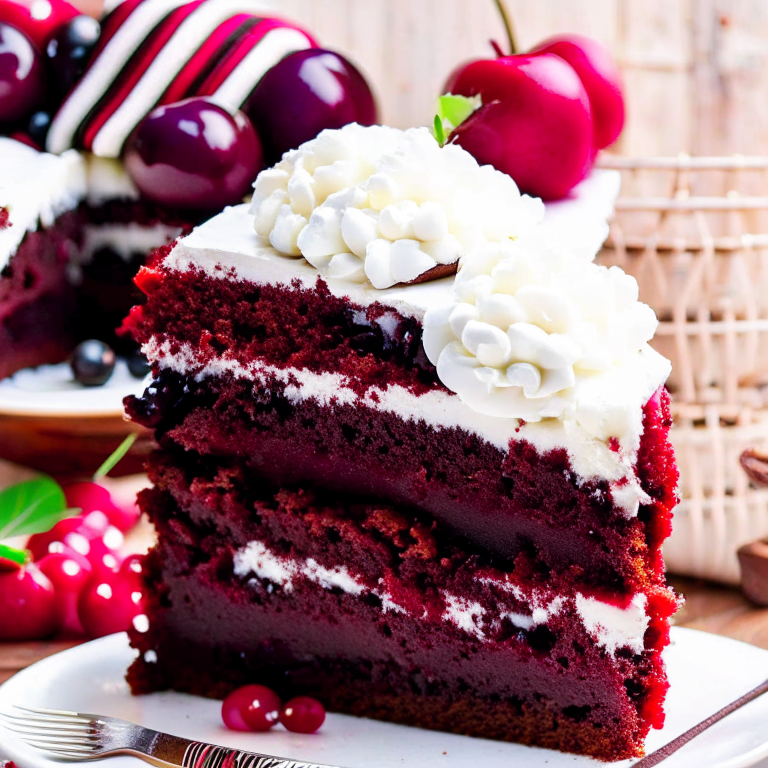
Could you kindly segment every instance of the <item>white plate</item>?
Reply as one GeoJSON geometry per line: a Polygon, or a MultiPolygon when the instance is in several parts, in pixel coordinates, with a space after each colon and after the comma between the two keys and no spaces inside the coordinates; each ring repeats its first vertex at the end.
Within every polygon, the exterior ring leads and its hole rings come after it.
{"type": "MultiPolygon", "coordinates": [[[[173,692],[132,698],[122,676],[134,655],[124,635],[115,635],[57,654],[19,673],[0,687],[0,710],[7,711],[14,703],[112,715],[180,736],[258,752],[353,768],[419,768],[435,765],[445,768],[480,766],[484,768],[526,768],[547,764],[548,768],[576,768],[603,765],[591,759],[521,746],[434,732],[338,715],[330,715],[320,733],[311,736],[291,734],[279,727],[266,734],[244,734],[227,731],[220,722],[220,703],[173,692]]],[[[717,636],[674,627],[673,642],[667,652],[671,688],[667,705],[667,727],[648,738],[647,751],[656,749],[768,678],[768,651],[717,636]]],[[[768,755],[768,696],[764,696],[732,714],[686,746],[663,765],[667,768],[747,768],[768,755]]],[[[22,745],[0,728],[0,749],[21,768],[54,768],[61,765],[41,758],[40,754],[22,745]]],[[[136,765],[132,758],[122,757],[109,760],[104,768],[129,768],[136,765]]],[[[632,760],[614,765],[629,766],[632,760]]]]}
{"type": "Polygon", "coordinates": [[[74,380],[70,367],[67,363],[25,369],[0,382],[0,415],[43,417],[96,417],[121,416],[123,412],[122,398],[132,394],[141,395],[146,387],[146,381],[132,377],[124,360],[118,360],[114,371],[107,383],[99,387],[84,387],[74,380]]]}

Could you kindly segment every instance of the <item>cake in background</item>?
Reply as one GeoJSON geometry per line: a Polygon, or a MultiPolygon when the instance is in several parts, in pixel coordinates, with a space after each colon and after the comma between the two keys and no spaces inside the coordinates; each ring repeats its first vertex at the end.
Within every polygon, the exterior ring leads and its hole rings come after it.
{"type": "Polygon", "coordinates": [[[376,121],[376,104],[362,75],[340,55],[317,48],[313,37],[292,23],[259,14],[248,0],[125,0],[100,22],[81,14],[65,0],[50,0],[50,14],[42,18],[26,0],[0,0],[0,137],[0,379],[23,367],[64,360],[79,339],[98,338],[125,352],[134,346],[114,333],[132,305],[142,298],[131,282],[149,252],[168,243],[228,205],[242,201],[263,164],[262,139],[267,153],[279,153],[314,136],[323,128],[376,121]],[[334,86],[334,99],[327,98],[329,83],[334,86]],[[42,179],[56,180],[50,190],[42,179]]]}
{"type": "MultiPolygon", "coordinates": [[[[136,280],[149,299],[126,322],[152,363],[154,380],[142,397],[125,401],[131,419],[154,430],[160,449],[147,464],[154,487],[139,498],[159,533],[145,566],[147,629],[130,633],[139,656],[127,676],[135,693],[167,688],[218,697],[247,682],[272,686],[284,699],[299,694],[319,697],[331,710],[459,733],[550,747],[611,760],[640,755],[648,729],[661,726],[667,682],[661,655],[678,600],[665,584],[661,545],[669,530],[678,472],[667,437],[670,421],[664,384],[670,365],[647,345],[657,325],[652,310],[637,301],[637,283],[620,270],[595,266],[583,247],[605,233],[605,214],[577,189],[552,220],[540,200],[521,195],[511,177],[478,162],[457,144],[440,145],[427,130],[352,126],[322,133],[258,176],[252,206],[231,207],[155,255],[136,280]]],[[[597,173],[590,183],[612,186],[614,175],[597,173]]]]}

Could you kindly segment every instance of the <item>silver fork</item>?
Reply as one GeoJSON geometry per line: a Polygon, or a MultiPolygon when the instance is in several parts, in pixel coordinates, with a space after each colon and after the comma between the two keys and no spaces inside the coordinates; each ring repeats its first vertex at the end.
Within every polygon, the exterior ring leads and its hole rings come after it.
{"type": "Polygon", "coordinates": [[[15,707],[19,714],[0,713],[0,723],[22,741],[52,757],[73,761],[97,760],[116,755],[132,755],[161,768],[169,766],[185,768],[334,768],[312,763],[238,750],[190,740],[151,730],[124,720],[97,715],[47,709],[15,707]]]}

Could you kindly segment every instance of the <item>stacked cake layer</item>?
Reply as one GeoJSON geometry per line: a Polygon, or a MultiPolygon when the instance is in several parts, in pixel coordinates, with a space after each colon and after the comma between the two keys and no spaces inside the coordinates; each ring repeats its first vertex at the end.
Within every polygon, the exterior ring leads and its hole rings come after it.
{"type": "Polygon", "coordinates": [[[594,267],[577,248],[566,249],[564,223],[538,222],[535,202],[521,199],[500,180],[445,147],[443,185],[485,194],[476,176],[508,197],[511,215],[497,228],[491,215],[479,230],[469,229],[463,211],[424,181],[416,192],[405,156],[424,136],[408,132],[357,176],[309,200],[302,172],[314,173],[313,195],[333,178],[335,138],[324,135],[259,178],[252,216],[246,206],[229,209],[155,257],[137,280],[148,301],[127,323],[153,364],[156,379],[142,398],[127,402],[130,417],[155,430],[160,447],[148,465],[155,487],[141,498],[160,535],[149,561],[149,631],[132,635],[141,655],[128,676],[135,691],[169,687],[216,696],[244,682],[267,682],[284,694],[312,692],[338,711],[497,739],[514,740],[612,759],[639,755],[648,728],[661,725],[666,681],[661,656],[677,598],[665,587],[660,546],[669,531],[677,474],[668,437],[667,363],[646,345],[655,325],[622,273],[594,267]],[[457,268],[459,276],[434,279],[436,263],[457,268]],[[413,273],[407,285],[396,278],[406,266],[413,273]]]}

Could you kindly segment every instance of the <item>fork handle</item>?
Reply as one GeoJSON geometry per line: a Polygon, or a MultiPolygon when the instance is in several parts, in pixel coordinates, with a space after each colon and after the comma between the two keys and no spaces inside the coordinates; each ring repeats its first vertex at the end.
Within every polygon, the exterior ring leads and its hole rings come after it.
{"type": "Polygon", "coordinates": [[[232,749],[200,742],[189,742],[184,753],[181,763],[182,768],[334,768],[331,766],[323,766],[312,763],[232,749]]]}

